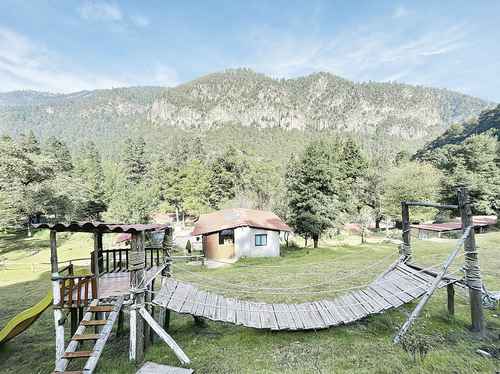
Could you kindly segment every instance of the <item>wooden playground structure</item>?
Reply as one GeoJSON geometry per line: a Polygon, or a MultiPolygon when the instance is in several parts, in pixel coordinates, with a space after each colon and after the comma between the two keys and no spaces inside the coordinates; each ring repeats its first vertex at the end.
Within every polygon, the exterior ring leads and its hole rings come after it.
{"type": "Polygon", "coordinates": [[[175,280],[171,273],[172,257],[167,243],[173,231],[168,225],[124,225],[86,222],[65,224],[40,224],[36,227],[50,229],[53,307],[56,347],[55,373],[93,373],[114,324],[118,321],[118,335],[122,331],[124,319],[123,309],[128,307],[130,319],[129,359],[138,362],[143,361],[145,349],[156,334],[171,348],[184,365],[191,361],[166,331],[169,327],[170,311],[192,315],[197,320],[203,318],[255,328],[275,330],[314,330],[350,323],[370,315],[380,313],[421,298],[417,306],[394,339],[398,342],[418,316],[436,289],[446,287],[448,294],[448,313],[454,314],[454,284],[468,288],[471,312],[472,330],[484,337],[485,327],[482,305],[483,290],[475,241],[470,202],[467,190],[461,187],[458,191],[458,205],[443,205],[425,202],[402,202],[403,237],[399,259],[372,283],[346,290],[344,294],[331,300],[324,299],[300,304],[274,304],[241,300],[226,297],[200,289],[194,285],[175,280]],[[412,251],[410,239],[410,209],[412,205],[459,210],[461,215],[463,235],[439,271],[426,268],[412,262],[412,251]],[[72,267],[58,268],[56,233],[64,231],[94,233],[94,249],[92,253],[91,274],[75,275],[72,267]],[[131,233],[130,248],[104,250],[102,236],[107,233],[131,233]],[[459,279],[447,273],[449,266],[464,246],[465,278],[459,279]],[[165,233],[164,245],[151,247],[145,245],[146,233],[161,231],[165,233]],[[67,371],[69,361],[78,359],[87,359],[81,371],[67,371]],[[65,324],[68,319],[72,337],[67,345],[65,341],[65,324]],[[80,350],[81,343],[87,341],[94,342],[92,350],[80,350]],[[161,287],[155,291],[155,280],[161,276],[161,287]],[[154,311],[155,306],[160,308],[157,322],[154,311]]]}

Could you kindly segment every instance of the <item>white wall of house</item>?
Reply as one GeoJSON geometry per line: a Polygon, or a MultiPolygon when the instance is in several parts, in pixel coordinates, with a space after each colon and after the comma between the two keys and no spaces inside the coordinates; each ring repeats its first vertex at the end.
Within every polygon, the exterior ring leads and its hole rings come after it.
{"type": "Polygon", "coordinates": [[[234,229],[235,253],[235,257],[276,257],[280,255],[280,235],[279,231],[275,231],[248,227],[239,227],[234,229]],[[267,246],[255,246],[255,234],[267,234],[267,246]]]}

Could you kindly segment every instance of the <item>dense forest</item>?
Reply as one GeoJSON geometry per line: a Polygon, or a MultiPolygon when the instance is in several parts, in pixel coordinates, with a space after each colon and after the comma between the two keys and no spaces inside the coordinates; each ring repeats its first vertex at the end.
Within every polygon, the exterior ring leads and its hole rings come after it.
{"type": "MultiPolygon", "coordinates": [[[[413,157],[409,152],[392,152],[384,142],[367,149],[348,136],[329,132],[317,133],[304,143],[301,133],[297,134],[296,143],[284,142],[281,149],[278,136],[273,139],[273,129],[258,129],[263,140],[269,137],[276,148],[275,154],[260,154],[251,147],[236,147],[232,145],[211,149],[194,133],[185,133],[177,137],[170,149],[150,153],[145,139],[140,136],[118,139],[120,152],[115,159],[104,159],[94,142],[84,142],[76,149],[71,149],[60,139],[53,137],[40,141],[32,131],[16,137],[3,136],[0,141],[0,151],[3,156],[0,173],[0,227],[22,227],[43,217],[58,220],[77,220],[88,219],[124,222],[148,222],[155,212],[176,212],[180,215],[195,215],[226,207],[247,207],[273,210],[293,226],[297,233],[316,242],[327,231],[349,222],[356,222],[365,226],[375,222],[377,226],[385,219],[398,219],[401,199],[416,199],[449,202],[455,200],[455,186],[464,183],[470,188],[474,203],[474,213],[489,214],[498,212],[500,199],[499,108],[482,113],[474,127],[487,130],[480,132],[471,131],[471,124],[456,125],[413,157]]],[[[422,220],[446,219],[433,210],[416,211],[415,218],[422,220]]],[[[216,138],[231,137],[232,132],[245,131],[245,128],[228,126],[216,138]]]]}
{"type": "MultiPolygon", "coordinates": [[[[1,151],[3,158],[0,168],[0,228],[27,227],[41,219],[64,220],[105,220],[119,222],[148,222],[155,212],[176,212],[179,217],[192,216],[227,207],[245,207],[273,210],[290,224],[298,234],[317,242],[320,236],[348,222],[357,222],[363,227],[399,218],[401,200],[409,199],[451,202],[455,200],[456,186],[463,183],[470,188],[476,214],[494,214],[500,209],[500,158],[499,153],[500,107],[485,110],[475,119],[447,126],[446,121],[466,118],[466,114],[489,105],[479,100],[445,91],[392,84],[355,84],[327,74],[319,74],[293,80],[279,81],[247,71],[238,70],[205,77],[172,90],[154,87],[107,90],[65,95],[44,94],[32,92],[0,94],[1,151]],[[421,122],[414,122],[415,130],[408,133],[401,130],[406,126],[397,115],[391,125],[383,121],[375,125],[359,120],[356,127],[345,106],[350,102],[354,111],[362,100],[369,100],[379,112],[390,112],[388,102],[413,114],[424,101],[428,108],[440,107],[440,118],[431,131],[421,122]],[[288,126],[285,119],[291,112],[281,117],[284,121],[276,126],[274,114],[266,117],[267,125],[245,124],[241,117],[226,117],[236,106],[240,115],[249,115],[256,106],[274,108],[275,96],[284,87],[295,94],[284,95],[283,103],[302,110],[307,100],[311,103],[311,113],[332,110],[322,119],[329,125],[311,129],[306,115],[303,126],[288,126]],[[360,101],[340,99],[344,118],[329,102],[339,95],[340,87],[351,87],[360,101]],[[218,108],[228,121],[213,124],[181,107],[204,114],[218,108]],[[296,101],[305,91],[312,95],[312,86],[318,92],[327,92],[320,101],[305,97],[296,101]],[[193,125],[179,124],[179,110],[184,112],[193,125]],[[446,126],[446,132],[432,140],[428,135],[446,126]],[[15,123],[23,123],[17,131],[10,131],[15,123]],[[373,125],[376,131],[361,129],[373,125]],[[416,145],[423,144],[415,154],[416,145]]],[[[431,208],[415,211],[414,219],[422,220],[442,220],[447,218],[431,208]]],[[[365,120],[373,114],[369,109],[365,120]]]]}

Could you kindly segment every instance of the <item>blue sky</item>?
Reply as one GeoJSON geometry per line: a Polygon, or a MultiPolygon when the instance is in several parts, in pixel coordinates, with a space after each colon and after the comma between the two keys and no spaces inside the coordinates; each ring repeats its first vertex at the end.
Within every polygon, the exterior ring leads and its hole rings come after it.
{"type": "Polygon", "coordinates": [[[249,1],[128,1],[98,0],[92,1],[46,0],[21,1],[1,0],[0,5],[0,91],[31,89],[55,92],[69,92],[87,89],[137,85],[173,86],[212,72],[238,67],[247,67],[274,77],[296,77],[319,71],[327,71],[355,81],[393,81],[448,88],[500,103],[500,1],[313,1],[249,1]]]}

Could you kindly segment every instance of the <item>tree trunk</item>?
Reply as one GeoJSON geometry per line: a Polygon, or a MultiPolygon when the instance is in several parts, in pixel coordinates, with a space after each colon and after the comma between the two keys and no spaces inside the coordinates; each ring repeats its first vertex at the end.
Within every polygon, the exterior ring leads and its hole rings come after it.
{"type": "Polygon", "coordinates": [[[179,209],[176,205],[176,223],[179,223],[179,209]]]}
{"type": "Polygon", "coordinates": [[[382,217],[381,216],[377,216],[375,220],[375,229],[378,231],[380,228],[380,224],[382,220],[382,217]]]}
{"type": "Polygon", "coordinates": [[[27,233],[28,237],[32,237],[31,222],[31,217],[28,217],[27,226],[27,233]]]}
{"type": "Polygon", "coordinates": [[[314,248],[318,248],[318,246],[319,236],[317,235],[313,235],[313,241],[314,245],[313,246],[314,248]]]}
{"type": "Polygon", "coordinates": [[[304,239],[305,239],[305,247],[307,247],[308,242],[308,238],[306,235],[304,239]]]}

